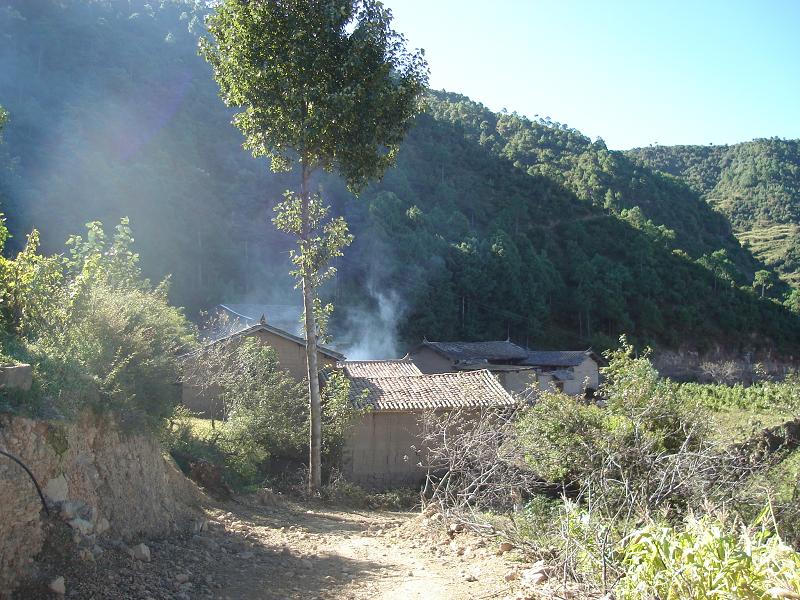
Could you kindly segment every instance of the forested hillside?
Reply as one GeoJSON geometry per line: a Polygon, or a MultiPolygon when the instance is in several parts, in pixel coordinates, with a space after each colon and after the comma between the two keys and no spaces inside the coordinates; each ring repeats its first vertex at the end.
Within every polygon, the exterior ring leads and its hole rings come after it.
{"type": "MultiPolygon", "coordinates": [[[[428,338],[506,338],[547,346],[574,344],[607,346],[623,331],[638,341],[673,346],[688,344],[703,349],[716,341],[734,347],[778,346],[788,352],[800,342],[800,319],[780,305],[788,289],[775,283],[761,299],[751,283],[762,266],[735,238],[728,220],[705,203],[706,170],[686,182],[644,164],[640,155],[615,152],[562,124],[510,114],[496,114],[460,95],[433,92],[400,152],[397,166],[356,200],[339,180],[325,176],[317,182],[336,211],[345,215],[357,239],[339,265],[338,278],[325,292],[339,306],[333,333],[344,339],[356,329],[379,321],[385,328],[372,327],[372,335],[396,335],[403,344],[428,338]]],[[[1,154],[0,197],[13,236],[8,251],[18,250],[27,230],[40,228],[45,248],[60,248],[66,236],[95,218],[111,224],[129,215],[146,274],[157,280],[172,273],[172,299],[193,313],[222,301],[277,302],[291,293],[286,252],[291,243],[270,225],[271,208],[297,180],[292,174],[276,175],[245,151],[203,59],[197,56],[197,36],[202,34],[202,3],[183,0],[157,3],[72,0],[0,1],[0,103],[10,112],[1,154]]]]}
{"type": "Polygon", "coordinates": [[[697,146],[651,147],[632,150],[626,154],[640,163],[680,178],[729,219],[739,239],[758,258],[777,271],[796,287],[800,282],[800,154],[800,141],[774,138],[757,140],[728,146],[697,146]]]}

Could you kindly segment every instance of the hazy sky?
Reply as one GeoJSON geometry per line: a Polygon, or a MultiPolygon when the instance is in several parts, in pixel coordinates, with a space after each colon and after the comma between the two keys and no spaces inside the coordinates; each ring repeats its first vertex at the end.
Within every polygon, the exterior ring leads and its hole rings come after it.
{"type": "Polygon", "coordinates": [[[431,86],[465,94],[495,110],[504,108],[532,117],[537,114],[576,127],[591,137],[602,136],[610,148],[621,149],[652,144],[720,144],[774,136],[800,139],[800,0],[491,0],[384,0],[395,15],[395,28],[405,34],[411,46],[424,48],[431,68],[431,86]]]}

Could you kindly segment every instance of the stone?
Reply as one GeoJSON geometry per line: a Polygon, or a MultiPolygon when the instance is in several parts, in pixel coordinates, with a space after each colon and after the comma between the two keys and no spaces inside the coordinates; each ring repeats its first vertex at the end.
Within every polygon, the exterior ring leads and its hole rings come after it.
{"type": "Polygon", "coordinates": [[[19,389],[25,391],[30,390],[32,383],[32,368],[30,364],[18,364],[14,365],[6,365],[0,366],[0,389],[19,389]]]}
{"type": "Polygon", "coordinates": [[[180,573],[175,576],[175,579],[180,585],[189,581],[189,575],[185,573],[180,573]]]}
{"type": "Polygon", "coordinates": [[[104,517],[99,517],[95,525],[95,532],[99,535],[101,535],[110,529],[110,524],[108,520],[104,517]]]}
{"type": "Polygon", "coordinates": [[[94,506],[86,504],[82,504],[78,511],[78,516],[81,518],[94,524],[97,519],[97,510],[94,506]]]}
{"type": "Polygon", "coordinates": [[[508,542],[502,542],[499,546],[498,550],[498,554],[501,555],[514,549],[514,545],[512,543],[508,542]]]}
{"type": "Polygon", "coordinates": [[[517,569],[513,569],[508,572],[504,575],[504,580],[508,582],[508,581],[512,581],[516,580],[520,578],[520,573],[517,569]]]}
{"type": "Polygon", "coordinates": [[[97,558],[104,553],[104,549],[100,546],[95,544],[92,548],[92,553],[96,560],[96,558],[97,558]]]}
{"type": "Polygon", "coordinates": [[[531,570],[527,570],[522,573],[522,579],[526,585],[534,586],[539,585],[545,582],[548,578],[547,574],[543,571],[537,571],[531,572],[531,570]]]}
{"type": "Polygon", "coordinates": [[[243,552],[238,555],[240,559],[242,559],[246,560],[251,559],[254,557],[254,553],[249,551],[245,551],[247,552],[243,552]]]}
{"type": "Polygon", "coordinates": [[[82,535],[87,536],[91,534],[94,528],[91,522],[78,517],[68,521],[69,526],[81,533],[82,535]]]}
{"type": "Polygon", "coordinates": [[[150,549],[145,543],[141,543],[136,545],[131,548],[133,555],[135,559],[140,561],[149,562],[151,558],[150,549]]]}
{"type": "Polygon", "coordinates": [[[53,503],[59,503],[64,502],[67,500],[69,492],[69,485],[63,473],[61,475],[49,480],[45,486],[44,495],[53,503]]]}
{"type": "Polygon", "coordinates": [[[207,519],[198,519],[193,521],[192,528],[193,533],[200,533],[207,530],[209,524],[207,519]]]}
{"type": "Polygon", "coordinates": [[[83,505],[83,502],[76,502],[66,501],[61,504],[61,508],[60,513],[61,518],[67,521],[77,518],[79,516],[79,512],[83,505]]]}
{"type": "Polygon", "coordinates": [[[65,581],[63,576],[59,576],[50,582],[48,588],[54,593],[61,596],[65,595],[66,593],[65,581]]]}
{"type": "Polygon", "coordinates": [[[78,553],[80,559],[85,562],[95,562],[95,556],[91,549],[85,548],[81,548],[78,553]]]}

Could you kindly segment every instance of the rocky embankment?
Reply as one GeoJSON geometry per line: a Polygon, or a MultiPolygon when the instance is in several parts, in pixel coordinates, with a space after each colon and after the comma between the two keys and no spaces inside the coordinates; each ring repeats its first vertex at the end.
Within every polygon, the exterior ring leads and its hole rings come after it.
{"type": "Polygon", "coordinates": [[[49,510],[47,515],[32,480],[20,466],[0,455],[0,598],[7,598],[23,580],[47,578],[54,594],[64,593],[63,574],[52,572],[54,560],[36,562],[35,557],[52,546],[50,554],[74,553],[77,559],[86,563],[97,561],[106,551],[113,549],[143,561],[148,548],[139,544],[143,539],[191,529],[199,517],[197,509],[204,500],[202,493],[183,475],[172,461],[164,457],[158,441],[151,434],[123,432],[111,417],[86,414],[75,422],[43,421],[8,415],[0,415],[0,449],[15,456],[27,466],[41,487],[49,510]]]}

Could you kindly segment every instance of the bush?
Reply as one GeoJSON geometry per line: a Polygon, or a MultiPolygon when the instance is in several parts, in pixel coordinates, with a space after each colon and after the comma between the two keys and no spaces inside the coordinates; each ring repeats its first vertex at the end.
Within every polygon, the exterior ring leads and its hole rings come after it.
{"type": "Polygon", "coordinates": [[[88,406],[114,410],[124,418],[155,423],[169,415],[177,401],[178,353],[194,343],[194,332],[181,310],[169,305],[167,281],[154,287],[142,277],[138,265],[138,256],[132,250],[133,239],[127,220],[123,218],[111,241],[107,240],[101,224],[96,222],[87,224],[87,237],[75,236],[68,240],[69,255],[44,256],[38,252],[38,233],[33,231],[25,247],[14,260],[6,261],[2,270],[3,322],[25,359],[34,364],[37,399],[28,399],[49,410],[69,416],[88,406]]]}
{"type": "Polygon", "coordinates": [[[606,407],[588,403],[562,394],[545,394],[523,416],[518,425],[527,464],[545,480],[563,484],[574,493],[590,495],[595,507],[611,515],[620,511],[646,515],[653,511],[672,507],[683,508],[691,500],[698,502],[704,494],[714,495],[718,484],[728,476],[725,461],[713,451],[708,440],[708,420],[703,408],[684,402],[677,392],[676,384],[659,378],[646,356],[637,358],[623,340],[622,349],[609,353],[609,365],[604,371],[606,379],[599,391],[606,407]]]}
{"type": "Polygon", "coordinates": [[[714,411],[734,409],[763,410],[771,410],[788,413],[797,413],[800,408],[800,395],[797,390],[800,386],[800,376],[793,372],[787,375],[783,381],[760,381],[749,386],[745,386],[739,383],[732,385],[687,383],[681,384],[678,388],[679,395],[686,402],[696,403],[714,411]]]}
{"type": "Polygon", "coordinates": [[[367,490],[360,486],[348,481],[334,472],[328,484],[324,485],[321,491],[322,498],[328,501],[354,508],[365,508],[375,510],[391,510],[396,511],[407,510],[417,507],[420,502],[420,491],[408,488],[401,488],[379,492],[367,490]]]}
{"type": "Polygon", "coordinates": [[[212,430],[206,434],[198,432],[196,425],[196,414],[183,406],[177,405],[171,416],[163,422],[161,433],[162,446],[168,450],[179,466],[187,474],[190,470],[190,462],[199,459],[205,460],[216,465],[223,465],[227,462],[225,457],[218,445],[219,430],[212,430]]]}
{"type": "MultiPolygon", "coordinates": [[[[705,516],[700,518],[689,517],[683,527],[673,527],[650,524],[633,532],[624,540],[621,552],[621,564],[625,570],[625,576],[619,581],[615,591],[618,600],[660,599],[753,598],[785,597],[795,598],[800,591],[800,556],[766,528],[745,528],[724,518],[705,516]]],[[[762,519],[769,513],[764,510],[762,519]]]]}
{"type": "Polygon", "coordinates": [[[254,338],[248,338],[231,351],[226,369],[221,372],[217,381],[228,417],[221,427],[220,445],[228,456],[229,466],[245,480],[252,481],[264,473],[267,460],[281,458],[295,460],[302,456],[307,437],[306,419],[307,407],[303,386],[297,383],[288,373],[280,368],[275,350],[254,338]]]}
{"type": "MultiPolygon", "coordinates": [[[[227,417],[218,427],[219,434],[214,440],[233,484],[239,486],[260,484],[270,475],[302,467],[307,459],[309,421],[307,391],[304,384],[298,383],[279,364],[275,350],[253,337],[210,344],[186,361],[185,380],[202,389],[218,395],[227,417]]],[[[330,475],[339,464],[347,430],[354,419],[361,411],[354,408],[349,397],[349,381],[338,372],[327,378],[322,397],[323,464],[330,475]]]]}

